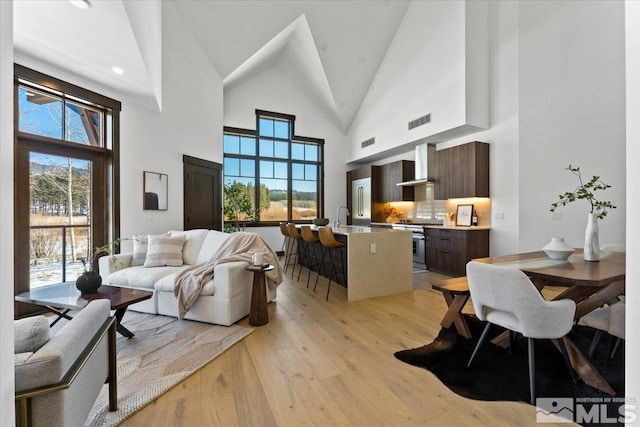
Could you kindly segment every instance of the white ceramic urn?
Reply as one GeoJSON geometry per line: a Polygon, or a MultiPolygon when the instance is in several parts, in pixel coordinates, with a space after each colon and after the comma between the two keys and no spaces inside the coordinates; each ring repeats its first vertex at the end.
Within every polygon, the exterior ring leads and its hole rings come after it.
{"type": "Polygon", "coordinates": [[[574,248],[565,243],[564,238],[560,237],[552,237],[551,242],[542,248],[549,258],[554,259],[561,260],[565,260],[574,252],[574,248]]]}

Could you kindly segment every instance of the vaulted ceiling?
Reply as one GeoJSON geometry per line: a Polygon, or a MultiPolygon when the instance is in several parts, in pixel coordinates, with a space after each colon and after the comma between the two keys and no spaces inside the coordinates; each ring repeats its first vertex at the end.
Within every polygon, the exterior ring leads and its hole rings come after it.
{"type": "MultiPolygon", "coordinates": [[[[272,67],[277,67],[297,86],[344,132],[348,130],[364,98],[409,5],[409,0],[318,0],[206,1],[172,0],[173,5],[223,79],[225,91],[272,67]]],[[[161,37],[156,36],[160,30],[160,1],[133,2],[116,0],[90,0],[91,8],[82,10],[65,1],[15,0],[14,5],[14,40],[16,56],[28,65],[30,59],[44,62],[69,74],[93,81],[146,105],[161,109],[161,37]],[[114,65],[126,70],[123,76],[115,75],[111,70],[114,65]]]]}

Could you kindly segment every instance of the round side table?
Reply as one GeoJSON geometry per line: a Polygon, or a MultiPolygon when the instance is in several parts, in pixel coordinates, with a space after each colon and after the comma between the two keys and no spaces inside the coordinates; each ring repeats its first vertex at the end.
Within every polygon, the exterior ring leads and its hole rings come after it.
{"type": "Polygon", "coordinates": [[[272,264],[262,265],[254,265],[250,264],[244,269],[254,273],[249,318],[249,325],[254,326],[261,326],[266,325],[269,321],[268,316],[266,292],[265,272],[273,270],[275,268],[272,264]]]}

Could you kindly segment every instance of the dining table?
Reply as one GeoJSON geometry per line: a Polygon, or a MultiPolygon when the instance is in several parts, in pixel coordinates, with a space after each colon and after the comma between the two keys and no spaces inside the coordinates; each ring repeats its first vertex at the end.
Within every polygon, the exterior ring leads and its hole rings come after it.
{"type": "MultiPolygon", "coordinates": [[[[571,299],[576,303],[575,319],[576,323],[584,315],[606,304],[610,305],[618,301],[620,296],[625,293],[625,252],[601,252],[599,261],[584,261],[582,250],[578,249],[565,260],[552,259],[541,251],[474,259],[474,261],[516,268],[524,272],[540,292],[545,286],[559,286],[565,288],[552,300],[571,299]]],[[[617,394],[567,334],[563,339],[567,349],[572,366],[586,384],[611,395],[617,394]]],[[[505,332],[493,340],[494,345],[508,346],[508,333],[505,332]]]]}

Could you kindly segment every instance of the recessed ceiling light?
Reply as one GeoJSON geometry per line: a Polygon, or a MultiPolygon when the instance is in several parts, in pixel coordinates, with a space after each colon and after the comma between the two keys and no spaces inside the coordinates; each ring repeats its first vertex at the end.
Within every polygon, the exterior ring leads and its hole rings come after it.
{"type": "Polygon", "coordinates": [[[90,6],[90,4],[88,0],[69,0],[71,4],[72,4],[77,7],[84,10],[88,9],[90,6]]]}
{"type": "Polygon", "coordinates": [[[112,69],[112,71],[116,74],[120,75],[124,74],[124,69],[120,67],[114,66],[112,69]]]}

